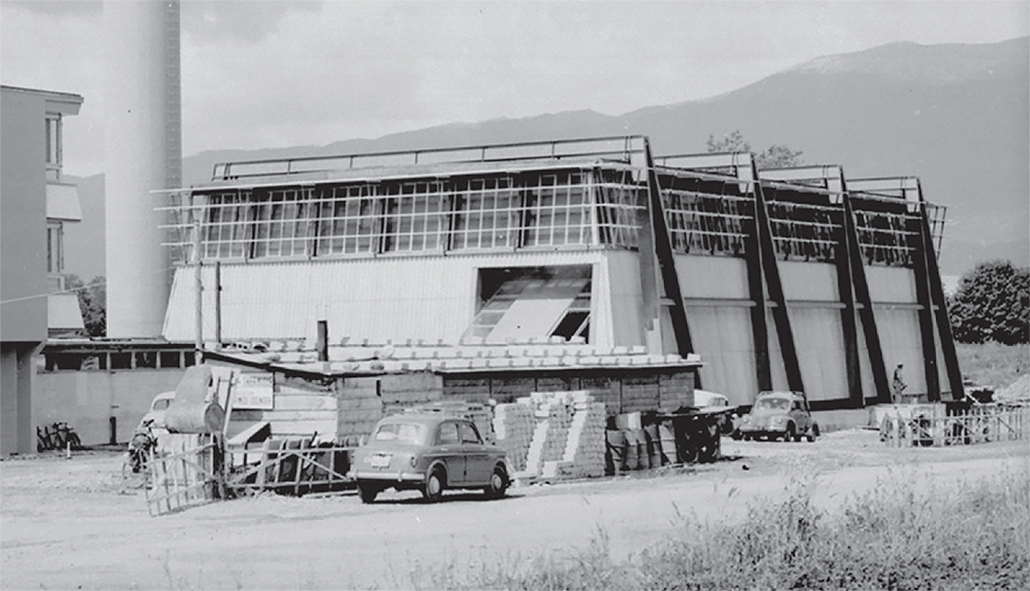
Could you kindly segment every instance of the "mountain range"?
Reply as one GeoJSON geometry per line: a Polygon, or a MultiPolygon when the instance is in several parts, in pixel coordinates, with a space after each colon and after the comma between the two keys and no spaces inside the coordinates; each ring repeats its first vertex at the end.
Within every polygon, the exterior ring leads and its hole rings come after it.
{"type": "MultiPolygon", "coordinates": [[[[959,275],[983,260],[1001,257],[1021,266],[1030,265],[1030,38],[1025,37],[997,43],[980,45],[893,43],[854,53],[820,57],[731,92],[706,99],[649,107],[613,117],[588,110],[437,126],[370,139],[349,139],[323,146],[208,151],[183,158],[184,186],[208,181],[214,163],[225,161],[398,150],[628,134],[649,135],[655,155],[705,152],[709,135],[717,139],[738,130],[756,152],[775,144],[801,151],[804,164],[838,164],[848,177],[918,176],[926,199],[948,208],[940,263],[943,275],[959,275]]],[[[84,278],[103,274],[103,249],[95,247],[103,240],[103,175],[79,179],[84,222],[70,226],[66,236],[66,268],[84,278]]]]}

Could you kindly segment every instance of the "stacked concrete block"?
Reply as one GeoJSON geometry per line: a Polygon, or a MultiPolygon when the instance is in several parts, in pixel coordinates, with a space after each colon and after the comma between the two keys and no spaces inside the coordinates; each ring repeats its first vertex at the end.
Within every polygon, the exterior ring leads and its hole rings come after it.
{"type": "Polygon", "coordinates": [[[622,380],[622,387],[621,412],[625,413],[638,412],[653,410],[659,407],[659,385],[657,376],[631,376],[622,380]]]}
{"type": "Polygon", "coordinates": [[[604,475],[605,465],[605,429],[606,415],[604,403],[583,401],[576,403],[572,423],[570,427],[562,460],[556,467],[557,477],[570,478],[600,477],[604,475]]]}
{"type": "Polygon", "coordinates": [[[537,422],[527,453],[524,473],[550,479],[580,478],[602,476],[604,472],[604,446],[606,411],[604,402],[598,402],[586,391],[535,393],[519,401],[534,409],[537,422]]]}
{"type": "Polygon", "coordinates": [[[512,403],[497,405],[494,410],[493,426],[498,445],[506,450],[508,459],[515,471],[520,472],[525,470],[528,451],[537,425],[532,406],[528,404],[512,403]]]}
{"type": "Polygon", "coordinates": [[[354,444],[370,435],[376,424],[383,416],[383,403],[379,394],[380,388],[374,378],[356,378],[345,380],[337,389],[337,440],[347,444],[354,444]]]}

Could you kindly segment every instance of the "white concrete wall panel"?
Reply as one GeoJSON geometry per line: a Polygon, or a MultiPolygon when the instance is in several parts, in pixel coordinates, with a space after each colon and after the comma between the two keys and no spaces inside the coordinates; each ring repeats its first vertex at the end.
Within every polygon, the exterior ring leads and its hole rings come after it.
{"type": "Polygon", "coordinates": [[[32,404],[33,426],[48,425],[57,421],[67,422],[79,436],[84,446],[108,443],[110,439],[110,416],[116,418],[116,441],[126,443],[157,393],[174,390],[184,375],[184,369],[138,369],[130,371],[63,371],[40,373],[35,376],[32,404]]]}
{"type": "MultiPolygon", "coordinates": [[[[571,252],[513,253],[482,256],[407,257],[221,265],[222,338],[226,340],[266,339],[315,339],[318,320],[327,319],[332,343],[344,337],[376,341],[418,339],[456,343],[473,318],[477,302],[478,268],[601,264],[605,252],[571,252]]],[[[176,273],[164,327],[164,337],[174,341],[192,341],[195,337],[195,297],[192,267],[179,267],[176,273]]],[[[205,341],[213,338],[215,324],[214,269],[210,266],[203,267],[204,297],[203,320],[205,341]]]]}
{"type": "MultiPolygon", "coordinates": [[[[604,321],[608,322],[611,327],[611,345],[632,346],[644,345],[646,341],[644,321],[642,317],[642,297],[638,253],[622,251],[610,251],[605,254],[606,279],[610,302],[610,314],[603,317],[604,321]]],[[[656,328],[661,325],[655,323],[656,328]]]]}
{"type": "Polygon", "coordinates": [[[788,261],[778,261],[777,263],[785,298],[789,300],[839,302],[836,267],[832,264],[808,262],[788,261]]]}
{"type": "Polygon", "coordinates": [[[676,268],[682,294],[684,298],[711,299],[749,299],[749,295],[746,262],[744,259],[724,257],[689,255],[675,255],[676,268]]]}
{"type": "Polygon", "coordinates": [[[896,267],[866,266],[865,270],[871,298],[874,303],[880,302],[889,303],[913,303],[917,302],[914,273],[912,269],[896,267]]]}

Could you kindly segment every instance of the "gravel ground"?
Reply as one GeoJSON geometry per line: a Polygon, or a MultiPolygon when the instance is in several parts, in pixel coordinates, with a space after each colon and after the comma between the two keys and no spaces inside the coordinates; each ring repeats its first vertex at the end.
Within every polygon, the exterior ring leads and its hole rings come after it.
{"type": "Polygon", "coordinates": [[[882,478],[914,478],[927,483],[948,483],[985,478],[1004,470],[1026,470],[1030,461],[1030,449],[1024,441],[938,448],[891,449],[879,442],[876,431],[854,430],[826,434],[814,443],[746,442],[723,438],[723,458],[717,463],[657,470],[595,480],[512,488],[507,498],[490,502],[477,493],[450,493],[441,504],[424,504],[417,493],[385,491],[372,506],[363,505],[353,494],[296,498],[266,495],[210,504],[167,516],[149,517],[143,492],[121,476],[122,454],[85,451],[68,460],[60,455],[44,455],[0,462],[0,586],[4,589],[206,589],[239,588],[286,589],[411,587],[419,567],[450,564],[460,569],[501,561],[518,561],[543,553],[569,558],[600,536],[606,537],[613,556],[622,557],[678,534],[677,525],[684,514],[707,520],[738,518],[751,503],[782,494],[791,478],[810,477],[816,480],[815,503],[831,509],[850,495],[869,490],[882,478]]]}

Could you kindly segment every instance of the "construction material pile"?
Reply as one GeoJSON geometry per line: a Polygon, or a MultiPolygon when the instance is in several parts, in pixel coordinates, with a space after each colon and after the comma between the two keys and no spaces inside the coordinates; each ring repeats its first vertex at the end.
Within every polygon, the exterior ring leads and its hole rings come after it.
{"type": "Polygon", "coordinates": [[[1006,387],[996,392],[994,398],[996,401],[1009,404],[1023,404],[1030,403],[1030,375],[1023,375],[1018,380],[1006,387]]]}
{"type": "Polygon", "coordinates": [[[495,410],[494,426],[499,444],[509,451],[509,459],[518,477],[532,478],[565,479],[604,476],[604,444],[605,406],[585,391],[535,393],[520,399],[514,404],[499,405],[495,410]],[[527,441],[527,432],[532,434],[527,441]]]}
{"type": "Polygon", "coordinates": [[[506,450],[508,460],[515,472],[525,471],[528,452],[536,426],[536,421],[532,406],[528,404],[516,403],[499,404],[494,408],[493,429],[499,446],[506,450]]]}

